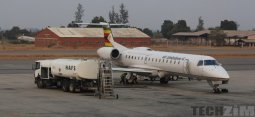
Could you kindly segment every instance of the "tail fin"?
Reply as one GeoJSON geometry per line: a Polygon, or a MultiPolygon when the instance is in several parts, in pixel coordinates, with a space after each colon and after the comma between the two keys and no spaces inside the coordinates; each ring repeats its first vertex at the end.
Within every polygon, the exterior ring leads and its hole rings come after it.
{"type": "Polygon", "coordinates": [[[105,43],[105,47],[113,47],[117,49],[124,50],[129,49],[124,46],[114,41],[111,29],[106,27],[104,27],[104,35],[105,43]]]}
{"type": "Polygon", "coordinates": [[[104,35],[105,47],[113,47],[112,43],[108,40],[108,37],[111,33],[112,32],[110,28],[105,27],[103,28],[104,32],[104,35]]]}

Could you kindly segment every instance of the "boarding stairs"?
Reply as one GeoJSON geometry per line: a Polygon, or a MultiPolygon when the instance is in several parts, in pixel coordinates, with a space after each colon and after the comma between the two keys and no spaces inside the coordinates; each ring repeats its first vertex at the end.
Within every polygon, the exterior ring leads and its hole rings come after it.
{"type": "Polygon", "coordinates": [[[112,65],[111,61],[107,60],[100,60],[99,65],[99,73],[98,77],[99,75],[98,81],[99,79],[99,85],[98,89],[99,93],[99,97],[100,99],[103,98],[118,98],[118,95],[115,95],[114,90],[114,84],[112,70],[112,65]]]}

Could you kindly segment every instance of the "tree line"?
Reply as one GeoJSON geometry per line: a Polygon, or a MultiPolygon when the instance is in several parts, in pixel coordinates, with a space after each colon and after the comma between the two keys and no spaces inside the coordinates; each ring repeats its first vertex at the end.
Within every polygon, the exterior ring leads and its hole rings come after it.
{"type": "MultiPolygon", "coordinates": [[[[186,20],[181,19],[176,22],[176,23],[168,19],[163,21],[162,25],[161,26],[161,30],[155,31],[150,30],[152,29],[146,28],[142,29],[138,27],[137,28],[142,31],[148,35],[152,37],[164,38],[171,39],[173,34],[179,32],[183,32],[200,31],[205,29],[204,26],[204,21],[201,16],[198,19],[198,24],[195,30],[191,30],[191,28],[187,25],[186,20]]],[[[127,8],[125,4],[123,4],[123,3],[119,5],[119,9],[117,11],[113,5],[112,7],[109,11],[108,16],[108,20],[107,20],[102,16],[95,16],[91,21],[91,23],[107,22],[112,23],[121,24],[125,24],[129,23],[129,13],[127,8]]],[[[12,28],[13,29],[2,31],[0,27],[0,34],[4,37],[10,40],[14,40],[18,38],[16,37],[20,35],[34,36],[35,32],[25,29],[20,29],[17,25],[12,28]]],[[[67,26],[68,27],[78,27],[80,26],[75,23],[83,23],[83,19],[85,12],[85,10],[82,4],[78,4],[78,5],[75,12],[74,13],[74,20],[70,22],[67,26]]],[[[220,22],[220,26],[218,27],[209,28],[209,29],[228,30],[237,30],[239,25],[235,21],[229,20],[224,20],[220,22]]],[[[89,25],[86,27],[101,27],[99,26],[95,26],[89,25]]]]}

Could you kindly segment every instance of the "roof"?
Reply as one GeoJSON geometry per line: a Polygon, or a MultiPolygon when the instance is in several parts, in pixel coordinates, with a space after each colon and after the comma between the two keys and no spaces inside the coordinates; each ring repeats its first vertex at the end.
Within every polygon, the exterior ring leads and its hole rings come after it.
{"type": "Polygon", "coordinates": [[[150,37],[146,34],[135,28],[113,28],[111,29],[114,37],[119,37],[126,38],[131,37],[135,38],[137,37],[148,38],[150,37]]]}
{"type": "Polygon", "coordinates": [[[98,28],[47,28],[50,30],[54,33],[60,37],[103,37],[103,33],[102,29],[98,28]]]}
{"type": "Polygon", "coordinates": [[[194,36],[195,37],[200,36],[206,34],[210,34],[210,30],[202,30],[204,31],[190,32],[179,32],[172,35],[175,36],[194,36]]]}
{"type": "Polygon", "coordinates": [[[224,33],[226,33],[227,37],[232,37],[245,38],[251,35],[255,35],[255,31],[243,31],[229,30],[224,30],[224,33]]]}
{"type": "MultiPolygon", "coordinates": [[[[47,28],[51,31],[60,37],[76,37],[80,38],[81,37],[93,37],[102,38],[104,37],[103,28],[47,28]]],[[[139,30],[135,28],[112,28],[112,32],[114,37],[129,38],[138,38],[136,37],[143,38],[150,38],[150,37],[139,30]]]]}
{"type": "Polygon", "coordinates": [[[250,43],[255,43],[255,40],[247,39],[242,39],[243,42],[250,43]]]}
{"type": "MultiPolygon", "coordinates": [[[[246,31],[230,30],[223,30],[224,32],[227,36],[227,37],[232,38],[245,38],[252,35],[255,35],[255,31],[246,31]]],[[[172,35],[175,36],[191,36],[196,37],[201,36],[205,34],[209,34],[212,32],[209,30],[202,30],[204,31],[190,32],[179,32],[172,35]]]]}

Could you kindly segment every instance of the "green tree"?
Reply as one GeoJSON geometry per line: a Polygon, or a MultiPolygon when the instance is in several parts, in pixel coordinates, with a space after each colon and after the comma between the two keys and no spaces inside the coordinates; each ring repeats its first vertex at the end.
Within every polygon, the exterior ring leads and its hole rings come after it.
{"type": "Polygon", "coordinates": [[[93,18],[91,22],[94,23],[106,22],[104,18],[101,16],[97,17],[99,16],[97,16],[93,18]]]}
{"type": "Polygon", "coordinates": [[[77,7],[77,11],[75,11],[75,23],[82,23],[83,21],[82,22],[82,18],[84,15],[84,11],[85,11],[82,5],[79,3],[77,7]]]}
{"type": "Polygon", "coordinates": [[[115,8],[113,5],[111,11],[109,11],[109,22],[112,23],[120,23],[125,24],[129,22],[128,18],[129,18],[128,10],[127,10],[125,5],[123,3],[120,5],[120,9],[118,14],[115,10],[115,8]]]}
{"type": "MultiPolygon", "coordinates": [[[[104,18],[101,16],[96,16],[92,19],[91,23],[95,23],[106,22],[104,18]]],[[[92,27],[101,27],[103,26],[91,25],[86,26],[91,28],[92,27]]]]}
{"type": "Polygon", "coordinates": [[[223,30],[237,30],[238,29],[238,25],[235,21],[231,21],[225,20],[223,21],[221,21],[220,28],[223,30]]]}
{"type": "Polygon", "coordinates": [[[120,22],[121,23],[125,24],[129,22],[128,19],[129,15],[128,17],[128,10],[126,9],[124,4],[122,3],[120,6],[120,12],[119,10],[120,14],[119,16],[120,22]]]}
{"type": "Polygon", "coordinates": [[[153,37],[153,33],[152,30],[148,29],[150,28],[145,28],[141,31],[143,32],[148,35],[148,36],[153,37]]]}
{"type": "Polygon", "coordinates": [[[190,31],[190,27],[188,27],[186,21],[184,20],[179,20],[174,26],[172,30],[169,32],[171,35],[178,32],[189,32],[190,31]]]}
{"type": "Polygon", "coordinates": [[[115,7],[113,6],[112,5],[112,9],[113,10],[109,11],[109,22],[112,23],[120,23],[120,21],[119,14],[115,11],[115,7]]]}
{"type": "Polygon", "coordinates": [[[172,34],[170,32],[173,28],[174,27],[174,23],[170,20],[164,20],[163,24],[161,26],[161,32],[164,38],[168,38],[169,39],[170,38],[172,34]]]}
{"type": "Polygon", "coordinates": [[[225,43],[225,39],[226,35],[223,31],[219,29],[214,29],[216,30],[212,30],[210,36],[209,34],[209,39],[215,44],[213,45],[219,46],[223,46],[225,43]]]}
{"type": "Polygon", "coordinates": [[[16,40],[17,38],[17,36],[22,35],[23,35],[31,36],[31,32],[29,32],[29,31],[25,29],[21,29],[17,26],[15,26],[10,30],[6,30],[4,33],[4,35],[7,39],[12,40],[16,40]]]}
{"type": "Polygon", "coordinates": [[[198,18],[198,24],[196,30],[197,31],[205,30],[204,29],[203,24],[204,26],[204,21],[201,16],[198,18]]]}

